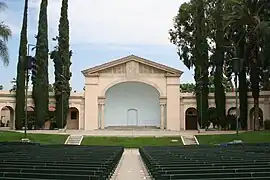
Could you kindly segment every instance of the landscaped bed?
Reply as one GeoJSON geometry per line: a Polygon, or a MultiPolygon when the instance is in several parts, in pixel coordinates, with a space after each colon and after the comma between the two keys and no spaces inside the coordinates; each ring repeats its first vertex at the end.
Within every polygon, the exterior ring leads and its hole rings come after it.
{"type": "Polygon", "coordinates": [[[231,142],[235,140],[241,140],[245,143],[264,143],[269,142],[270,144],[270,131],[255,131],[251,132],[243,132],[238,134],[227,134],[209,135],[198,135],[196,136],[200,144],[219,144],[224,143],[231,142]]]}
{"type": "Polygon", "coordinates": [[[123,146],[126,148],[138,148],[144,146],[176,146],[183,145],[180,137],[101,137],[89,136],[85,136],[81,144],[84,145],[95,145],[114,146],[123,146]],[[174,141],[174,140],[178,140],[179,141],[174,141]]]}
{"type": "MultiPolygon", "coordinates": [[[[64,144],[65,140],[67,139],[68,135],[64,135],[46,134],[35,134],[27,133],[27,138],[32,142],[44,144],[64,144]]],[[[7,131],[0,131],[0,142],[16,142],[21,141],[22,138],[24,138],[24,133],[15,132],[7,131]]]]}

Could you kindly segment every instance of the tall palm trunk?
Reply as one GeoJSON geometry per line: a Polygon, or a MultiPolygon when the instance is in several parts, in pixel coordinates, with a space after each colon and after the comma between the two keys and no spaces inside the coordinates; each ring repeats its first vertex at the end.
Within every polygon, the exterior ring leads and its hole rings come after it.
{"type": "Polygon", "coordinates": [[[237,57],[242,58],[244,63],[243,66],[244,67],[240,73],[239,74],[239,90],[240,108],[240,119],[241,125],[243,129],[247,129],[248,110],[248,108],[247,104],[248,104],[247,98],[248,87],[246,73],[247,73],[245,68],[246,66],[247,58],[246,60],[245,44],[245,40],[244,38],[239,42],[237,50],[237,57]]]}
{"type": "Polygon", "coordinates": [[[248,100],[247,102],[248,95],[247,97],[248,87],[246,75],[246,71],[244,70],[240,72],[239,77],[239,90],[240,108],[240,119],[241,125],[243,129],[247,129],[248,115],[248,106],[247,108],[248,100]]]}
{"type": "Polygon", "coordinates": [[[252,91],[252,95],[254,99],[254,126],[254,130],[258,130],[259,128],[259,95],[260,89],[259,91],[260,73],[260,69],[258,56],[259,48],[257,42],[257,35],[255,25],[250,25],[250,27],[248,27],[248,37],[249,41],[247,44],[247,49],[250,54],[249,54],[250,72],[251,87],[252,91]]]}

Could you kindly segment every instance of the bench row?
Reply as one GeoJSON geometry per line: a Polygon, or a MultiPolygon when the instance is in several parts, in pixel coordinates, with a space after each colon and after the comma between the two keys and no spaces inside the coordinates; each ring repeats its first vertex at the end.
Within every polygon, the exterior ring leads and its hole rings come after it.
{"type": "Polygon", "coordinates": [[[75,180],[101,180],[109,179],[112,175],[122,155],[124,148],[122,147],[110,147],[106,148],[97,146],[74,146],[56,145],[56,146],[32,144],[33,145],[16,143],[11,144],[5,143],[0,144],[0,179],[26,179],[30,180],[35,179],[40,180],[44,179],[75,180]]]}
{"type": "Polygon", "coordinates": [[[262,145],[249,145],[235,146],[231,145],[227,146],[199,146],[177,147],[144,147],[139,150],[142,158],[149,172],[154,179],[164,180],[167,179],[184,179],[188,180],[195,179],[206,179],[210,180],[227,179],[270,179],[270,152],[267,144],[262,145]]]}

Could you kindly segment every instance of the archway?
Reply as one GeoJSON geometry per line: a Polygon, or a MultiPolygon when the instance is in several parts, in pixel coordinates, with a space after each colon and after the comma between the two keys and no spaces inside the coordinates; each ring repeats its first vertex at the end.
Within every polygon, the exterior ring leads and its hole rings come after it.
{"type": "MultiPolygon", "coordinates": [[[[226,124],[224,125],[226,125],[228,129],[232,130],[236,130],[237,128],[237,115],[236,117],[237,112],[236,114],[237,109],[236,107],[232,107],[228,109],[226,118],[227,120],[226,119],[226,124]]],[[[238,127],[241,127],[239,123],[241,122],[239,120],[238,122],[238,127]]]]}
{"type": "Polygon", "coordinates": [[[107,127],[130,126],[136,126],[141,127],[145,126],[160,127],[160,104],[159,99],[160,95],[156,88],[155,88],[150,85],[140,82],[124,82],[115,85],[109,88],[105,94],[106,100],[105,98],[104,121],[104,126],[107,127]]]}
{"type": "Polygon", "coordinates": [[[67,121],[67,129],[79,129],[79,110],[75,107],[70,107],[69,110],[67,121]]]}
{"type": "Polygon", "coordinates": [[[48,117],[45,121],[44,125],[44,129],[48,130],[49,129],[57,129],[57,125],[55,117],[55,109],[56,111],[55,105],[49,105],[48,108],[48,117]]]}
{"type": "Polygon", "coordinates": [[[261,108],[259,108],[259,122],[255,122],[254,115],[255,108],[254,107],[250,109],[249,114],[249,119],[250,129],[252,129],[256,130],[262,128],[263,128],[263,112],[261,108]]]}
{"type": "Polygon", "coordinates": [[[227,113],[228,115],[232,115],[236,116],[236,107],[232,107],[228,109],[227,113]]]}
{"type": "Polygon", "coordinates": [[[185,113],[185,127],[186,125],[185,129],[188,130],[197,130],[198,128],[198,115],[197,117],[198,112],[196,108],[188,108],[185,113]]]}
{"type": "Polygon", "coordinates": [[[9,106],[6,106],[1,109],[1,113],[0,126],[3,127],[7,127],[11,129],[13,128],[14,118],[14,110],[13,108],[9,106]]]}
{"type": "MultiPolygon", "coordinates": [[[[27,126],[28,130],[35,129],[36,124],[35,115],[35,108],[32,106],[28,106],[27,109],[27,126]]],[[[24,126],[24,120],[23,122],[23,128],[24,126]]]]}

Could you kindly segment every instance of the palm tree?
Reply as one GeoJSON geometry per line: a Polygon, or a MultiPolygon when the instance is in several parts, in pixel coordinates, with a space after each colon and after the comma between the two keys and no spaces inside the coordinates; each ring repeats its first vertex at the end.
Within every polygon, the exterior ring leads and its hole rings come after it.
{"type": "MultiPolygon", "coordinates": [[[[5,22],[1,22],[0,25],[0,58],[3,63],[3,64],[7,66],[9,63],[9,56],[7,44],[8,41],[11,36],[12,32],[11,34],[11,29],[5,24],[3,23],[5,22]]],[[[5,3],[1,2],[0,3],[0,11],[3,10],[5,10],[7,7],[5,3]]]]}
{"type": "Polygon", "coordinates": [[[246,61],[247,69],[249,70],[250,76],[252,94],[254,101],[254,129],[258,129],[259,107],[260,80],[261,68],[261,64],[259,56],[260,50],[260,40],[262,39],[260,31],[265,31],[266,28],[269,28],[269,26],[265,26],[265,24],[262,20],[262,15],[269,14],[267,10],[267,4],[269,7],[269,2],[264,0],[240,0],[238,1],[233,1],[234,3],[233,10],[229,19],[229,26],[234,29],[239,29],[239,27],[243,27],[244,31],[240,32],[234,31],[238,33],[240,37],[244,37],[246,42],[244,56],[246,61]]]}

